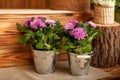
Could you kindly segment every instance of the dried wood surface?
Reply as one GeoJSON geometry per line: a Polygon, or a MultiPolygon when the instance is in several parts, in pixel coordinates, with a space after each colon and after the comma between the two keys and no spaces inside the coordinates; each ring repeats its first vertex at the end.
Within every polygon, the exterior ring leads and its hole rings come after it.
{"type": "Polygon", "coordinates": [[[44,9],[49,8],[49,0],[0,0],[0,8],[3,9],[11,9],[9,8],[14,9],[22,9],[20,8],[25,9],[29,9],[27,8],[32,9],[30,8],[35,9],[44,9]]]}
{"type": "Polygon", "coordinates": [[[112,75],[112,76],[101,79],[99,80],[120,80],[120,65],[117,65],[117,66],[109,68],[101,68],[99,69],[103,70],[108,73],[112,75]]]}

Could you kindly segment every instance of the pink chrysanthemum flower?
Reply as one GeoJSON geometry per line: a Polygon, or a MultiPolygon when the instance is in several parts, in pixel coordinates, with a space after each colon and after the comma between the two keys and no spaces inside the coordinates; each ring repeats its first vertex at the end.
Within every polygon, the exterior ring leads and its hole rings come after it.
{"type": "Polygon", "coordinates": [[[38,27],[35,22],[30,22],[30,28],[35,30],[39,28],[38,27]]]}
{"type": "Polygon", "coordinates": [[[76,20],[72,20],[70,21],[64,26],[64,30],[70,30],[74,29],[74,28],[79,22],[76,20]]]}
{"type": "Polygon", "coordinates": [[[88,21],[87,23],[88,25],[93,27],[94,28],[98,27],[96,25],[96,24],[91,21],[88,21]]]}
{"type": "Polygon", "coordinates": [[[45,22],[44,22],[40,19],[34,19],[34,21],[30,23],[30,26],[31,28],[36,30],[37,29],[39,28],[37,27],[45,28],[46,26],[45,22]]]}
{"type": "Polygon", "coordinates": [[[75,27],[79,22],[76,20],[70,20],[69,22],[73,24],[75,27]]]}
{"type": "Polygon", "coordinates": [[[45,22],[44,22],[40,19],[36,19],[33,21],[37,24],[36,25],[42,28],[45,28],[46,26],[45,22]]]}
{"type": "Polygon", "coordinates": [[[32,23],[32,18],[28,18],[25,22],[26,27],[27,26],[30,26],[31,21],[32,23]]]}
{"type": "Polygon", "coordinates": [[[87,32],[83,29],[85,28],[76,28],[74,29],[69,32],[71,36],[72,36],[76,39],[81,40],[85,39],[86,35],[87,37],[87,32]]]}
{"type": "Polygon", "coordinates": [[[75,25],[74,27],[73,23],[68,23],[64,26],[64,30],[69,30],[74,29],[75,25]]]}
{"type": "Polygon", "coordinates": [[[57,23],[53,20],[46,20],[45,23],[51,26],[55,26],[55,23],[57,23]]]}

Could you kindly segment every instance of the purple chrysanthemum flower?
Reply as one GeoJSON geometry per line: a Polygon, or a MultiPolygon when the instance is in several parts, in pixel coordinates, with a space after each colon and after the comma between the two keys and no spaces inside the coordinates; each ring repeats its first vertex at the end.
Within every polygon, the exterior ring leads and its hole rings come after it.
{"type": "Polygon", "coordinates": [[[64,30],[71,30],[75,28],[75,27],[79,22],[76,20],[71,20],[64,26],[64,30]]]}
{"type": "Polygon", "coordinates": [[[64,30],[70,30],[75,28],[73,27],[75,27],[73,23],[68,22],[64,27],[64,30]]]}
{"type": "Polygon", "coordinates": [[[86,35],[87,37],[87,32],[83,29],[85,28],[76,28],[72,30],[68,33],[76,39],[80,40],[85,39],[86,35]]]}
{"type": "Polygon", "coordinates": [[[46,26],[45,22],[44,22],[40,19],[36,19],[33,21],[37,24],[36,25],[42,28],[45,28],[46,26]]]}
{"type": "Polygon", "coordinates": [[[76,20],[71,20],[68,22],[73,23],[74,27],[75,26],[80,23],[76,20]]]}
{"type": "Polygon", "coordinates": [[[55,23],[57,23],[53,20],[46,20],[45,23],[51,26],[55,26],[55,23]]]}
{"type": "Polygon", "coordinates": [[[37,17],[37,19],[44,19],[46,18],[42,16],[38,16],[40,17],[37,17]]]}
{"type": "Polygon", "coordinates": [[[32,23],[32,18],[28,18],[25,22],[26,27],[27,26],[30,26],[31,21],[32,23]]]}
{"type": "Polygon", "coordinates": [[[94,28],[98,27],[96,25],[96,24],[91,21],[88,21],[86,24],[93,27],[94,28]]]}
{"type": "Polygon", "coordinates": [[[30,22],[30,28],[35,30],[39,28],[38,27],[36,23],[34,22],[30,22]]]}
{"type": "Polygon", "coordinates": [[[45,28],[46,26],[45,22],[44,22],[40,19],[36,19],[38,18],[34,19],[34,21],[32,22],[30,22],[30,26],[31,28],[36,30],[37,29],[39,28],[37,27],[45,28]]]}

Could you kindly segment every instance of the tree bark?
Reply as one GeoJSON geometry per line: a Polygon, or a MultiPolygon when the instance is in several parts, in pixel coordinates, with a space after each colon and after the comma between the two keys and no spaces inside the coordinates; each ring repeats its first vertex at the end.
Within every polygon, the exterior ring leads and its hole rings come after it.
{"type": "Polygon", "coordinates": [[[118,34],[119,30],[120,24],[116,23],[112,24],[114,25],[103,25],[97,24],[97,25],[100,30],[104,32],[104,34],[93,41],[93,45],[95,52],[95,53],[92,57],[91,61],[91,65],[97,67],[112,67],[116,65],[118,61],[119,57],[119,46],[120,48],[119,43],[120,43],[119,40],[119,32],[118,34]]]}
{"type": "MultiPolygon", "coordinates": [[[[118,30],[119,30],[118,34],[119,36],[119,46],[120,46],[120,26],[118,30]]],[[[120,47],[119,49],[119,56],[118,63],[120,66],[120,47]]]]}

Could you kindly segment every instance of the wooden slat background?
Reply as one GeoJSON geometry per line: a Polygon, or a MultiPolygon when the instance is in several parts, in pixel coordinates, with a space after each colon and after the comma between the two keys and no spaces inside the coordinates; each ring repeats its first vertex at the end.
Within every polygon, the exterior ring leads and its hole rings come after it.
{"type": "Polygon", "coordinates": [[[47,9],[49,6],[49,0],[0,0],[0,9],[47,9]]]}
{"type": "MultiPolygon", "coordinates": [[[[70,20],[74,20],[75,19],[81,21],[81,20],[84,21],[85,19],[89,19],[88,16],[89,18],[88,14],[84,14],[83,12],[78,12],[80,13],[65,13],[49,14],[0,14],[0,67],[17,66],[22,65],[33,64],[32,55],[30,46],[25,46],[21,45],[18,41],[18,37],[22,36],[18,30],[17,31],[16,23],[18,22],[22,24],[28,17],[33,17],[44,16],[48,18],[49,19],[59,20],[64,24],[70,20]]],[[[67,58],[67,54],[64,53],[64,52],[60,52],[62,53],[58,56],[58,60],[66,60],[67,58]]]]}
{"type": "MultiPolygon", "coordinates": [[[[19,31],[17,29],[16,24],[17,22],[22,23],[26,20],[26,18],[30,17],[45,16],[50,19],[59,20],[63,23],[61,24],[65,24],[67,21],[76,19],[77,20],[87,20],[90,18],[87,16],[92,16],[89,14],[84,14],[83,12],[77,13],[67,13],[51,14],[31,14],[21,15],[9,14],[11,13],[7,12],[8,15],[2,14],[1,13],[5,11],[0,11],[1,12],[0,15],[0,67],[15,66],[29,64],[33,64],[32,55],[31,50],[29,46],[22,46],[18,41],[18,37],[22,36],[21,35],[19,31]]],[[[38,13],[38,9],[48,9],[50,8],[50,0],[0,0],[0,9],[36,9],[38,13]]],[[[62,51],[58,58],[58,60],[66,60],[67,58],[67,54],[63,54],[65,53],[63,52],[62,51]]],[[[5,10],[7,11],[9,10],[5,10]]],[[[47,12],[49,12],[48,10],[47,12]]]]}

